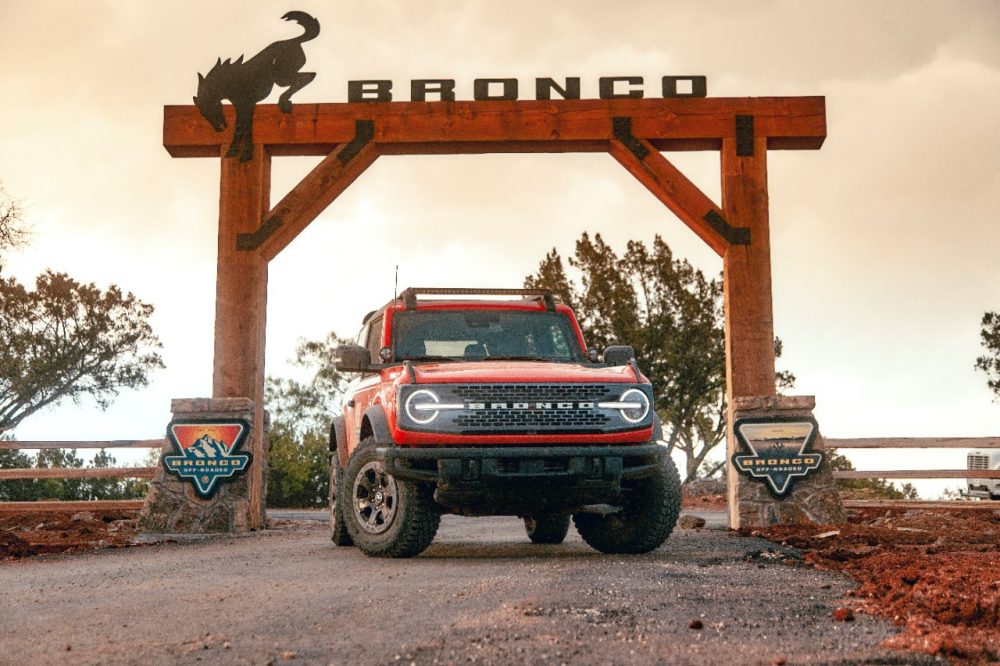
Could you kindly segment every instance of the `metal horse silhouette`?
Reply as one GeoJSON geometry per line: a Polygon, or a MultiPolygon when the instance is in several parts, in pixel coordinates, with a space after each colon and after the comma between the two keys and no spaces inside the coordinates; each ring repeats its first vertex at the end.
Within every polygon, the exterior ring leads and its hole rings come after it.
{"type": "Polygon", "coordinates": [[[241,162],[249,161],[253,154],[252,122],[256,103],[266,99],[274,85],[288,88],[279,97],[278,106],[283,113],[290,113],[292,108],[291,96],[314,79],[315,73],[299,71],[307,61],[301,43],[314,39],[320,32],[319,21],[303,11],[289,11],[282,19],[298,22],[305,31],[298,37],[273,43],[245,62],[242,55],[234,62],[219,59],[206,76],[198,74],[198,91],[193,100],[200,112],[216,131],[222,132],[228,125],[223,115],[222,100],[227,98],[235,108],[236,116],[233,138],[225,157],[238,157],[241,162]]]}

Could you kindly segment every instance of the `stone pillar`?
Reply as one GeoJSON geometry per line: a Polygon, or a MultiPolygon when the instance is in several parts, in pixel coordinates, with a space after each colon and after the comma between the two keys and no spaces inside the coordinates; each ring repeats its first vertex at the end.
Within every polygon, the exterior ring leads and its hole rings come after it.
{"type": "MultiPolygon", "coordinates": [[[[140,514],[140,531],[147,533],[190,533],[245,532],[265,525],[264,502],[252,502],[251,490],[254,486],[263,489],[266,497],[267,457],[255,455],[243,473],[230,479],[220,479],[208,500],[200,496],[191,480],[179,478],[162,467],[163,456],[177,454],[168,432],[161,458],[161,466],[151,484],[146,503],[140,514]]],[[[255,404],[250,398],[192,399],[174,399],[171,404],[173,422],[184,420],[211,421],[244,420],[250,427],[238,452],[248,453],[259,425],[255,420],[255,404]]],[[[265,411],[259,437],[266,441],[268,426],[265,411]]]]}
{"type": "MultiPolygon", "coordinates": [[[[823,455],[819,468],[804,477],[795,479],[790,491],[783,498],[774,497],[764,480],[758,480],[737,472],[730,461],[728,472],[732,477],[729,484],[736,486],[735,503],[730,506],[730,527],[735,528],[782,524],[797,524],[810,523],[821,524],[843,522],[846,516],[836,487],[822,435],[817,431],[810,449],[823,455]]],[[[731,411],[735,423],[742,419],[812,419],[816,399],[812,396],[772,396],[735,397],[731,411]]]]}

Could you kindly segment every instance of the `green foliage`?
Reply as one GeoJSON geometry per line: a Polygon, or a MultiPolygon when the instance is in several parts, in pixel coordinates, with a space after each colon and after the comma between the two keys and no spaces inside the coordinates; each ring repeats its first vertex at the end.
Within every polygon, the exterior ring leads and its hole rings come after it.
{"type": "Polygon", "coordinates": [[[125,294],[114,284],[104,292],[92,284],[80,284],[65,274],[48,271],[37,277],[34,291],[27,289],[13,278],[0,279],[0,432],[12,429],[25,418],[43,408],[68,398],[76,402],[88,396],[105,409],[121,389],[146,386],[151,370],[164,367],[157,351],[161,345],[148,323],[153,307],[140,301],[131,293],[125,294]]]}
{"type": "MultiPolygon", "coordinates": [[[[26,501],[49,500],[78,501],[143,499],[148,489],[148,484],[145,480],[125,479],[84,479],[29,479],[0,481],[0,501],[26,501]]],[[[62,468],[83,468],[84,462],[75,449],[43,449],[34,457],[18,450],[0,450],[0,469],[32,468],[37,469],[62,468]]],[[[114,467],[116,460],[103,449],[96,454],[90,467],[103,468],[114,467]]]]}
{"type": "MultiPolygon", "coordinates": [[[[87,479],[87,486],[90,499],[101,500],[119,500],[144,499],[149,489],[149,482],[144,479],[87,479]]],[[[90,466],[97,468],[111,468],[116,466],[116,459],[102,448],[95,456],[90,466]]],[[[158,466],[160,459],[157,455],[156,462],[146,466],[158,466]]]]}
{"type": "Polygon", "coordinates": [[[337,337],[335,333],[331,333],[323,340],[315,341],[299,340],[292,364],[296,367],[311,371],[312,375],[308,382],[300,382],[292,379],[268,377],[265,386],[265,398],[273,423],[301,436],[308,431],[328,432],[331,420],[339,411],[338,399],[343,393],[348,380],[335,370],[335,350],[338,345],[350,342],[337,337]]]}
{"type": "MultiPolygon", "coordinates": [[[[918,499],[917,490],[908,482],[898,488],[891,483],[881,479],[837,479],[836,483],[839,489],[853,498],[860,499],[872,499],[907,500],[918,499]]],[[[829,450],[826,455],[832,471],[851,471],[855,469],[849,459],[835,451],[829,450]]]]}
{"type": "MultiPolygon", "coordinates": [[[[726,376],[722,282],[718,279],[709,279],[684,259],[676,259],[662,237],[656,236],[651,249],[640,241],[630,241],[621,258],[596,234],[592,239],[585,232],[576,243],[574,256],[569,258],[569,265],[580,272],[579,285],[569,279],[556,248],[546,255],[536,273],[524,280],[525,287],[550,289],[575,311],[588,344],[601,348],[611,344],[629,344],[635,348],[637,361],[654,386],[656,411],[662,421],[669,446],[678,446],[687,457],[686,482],[696,478],[705,458],[726,436],[726,376]]],[[[779,388],[790,387],[795,378],[789,372],[778,377],[779,388]]],[[[780,355],[781,341],[775,340],[776,355],[780,355]]]]}
{"type": "MultiPolygon", "coordinates": [[[[0,501],[30,501],[38,499],[37,481],[29,479],[9,480],[0,481],[0,501]]],[[[0,469],[11,469],[28,468],[33,466],[33,458],[24,452],[16,450],[0,450],[0,469]]]]}
{"type": "Polygon", "coordinates": [[[988,388],[994,393],[996,399],[1000,400],[1000,312],[986,312],[982,318],[980,335],[982,344],[987,353],[977,359],[974,367],[983,372],[986,376],[988,388]]]}
{"type": "Polygon", "coordinates": [[[347,381],[334,367],[336,345],[346,342],[331,332],[323,341],[300,341],[293,364],[312,373],[308,381],[300,382],[292,379],[268,377],[265,388],[267,407],[272,416],[270,440],[267,505],[277,507],[321,507],[327,504],[329,487],[329,468],[328,435],[332,419],[339,413],[339,397],[343,394],[347,381]]]}
{"type": "Polygon", "coordinates": [[[299,437],[284,428],[271,428],[270,442],[267,505],[275,507],[324,507],[328,501],[329,483],[329,465],[328,436],[316,431],[309,431],[299,437]]]}

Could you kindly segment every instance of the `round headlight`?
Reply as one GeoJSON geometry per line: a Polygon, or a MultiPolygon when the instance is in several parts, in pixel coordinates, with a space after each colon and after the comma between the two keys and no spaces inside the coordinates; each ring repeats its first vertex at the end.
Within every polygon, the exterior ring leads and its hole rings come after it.
{"type": "Polygon", "coordinates": [[[638,389],[629,389],[623,393],[618,400],[623,403],[638,403],[640,407],[621,409],[620,413],[625,420],[631,423],[639,423],[646,417],[649,412],[650,406],[650,401],[644,392],[638,389]]]}
{"type": "Polygon", "coordinates": [[[440,402],[438,396],[432,391],[426,389],[422,389],[413,392],[406,400],[404,406],[406,414],[410,420],[418,424],[423,425],[431,423],[438,415],[439,411],[435,409],[436,403],[440,402]]]}

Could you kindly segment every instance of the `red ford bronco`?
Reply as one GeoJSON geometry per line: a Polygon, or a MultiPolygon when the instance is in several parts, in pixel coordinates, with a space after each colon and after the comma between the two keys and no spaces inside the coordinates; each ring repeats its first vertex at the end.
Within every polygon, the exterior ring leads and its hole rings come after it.
{"type": "Polygon", "coordinates": [[[645,553],[661,545],[674,527],[680,510],[680,485],[677,470],[663,446],[650,383],[637,366],[631,346],[610,346],[599,359],[596,349],[588,351],[572,311],[544,290],[407,289],[399,297],[366,316],[356,344],[337,347],[337,370],[360,373],[344,395],[343,416],[335,418],[330,433],[332,539],[338,546],[356,545],[369,556],[407,557],[419,554],[432,542],[443,512],[464,515],[515,515],[523,518],[531,542],[552,545],[564,541],[571,518],[584,541],[604,553],[645,553]],[[483,296],[518,296],[518,300],[489,300],[483,296]],[[448,300],[417,298],[434,295],[448,300]]]}

